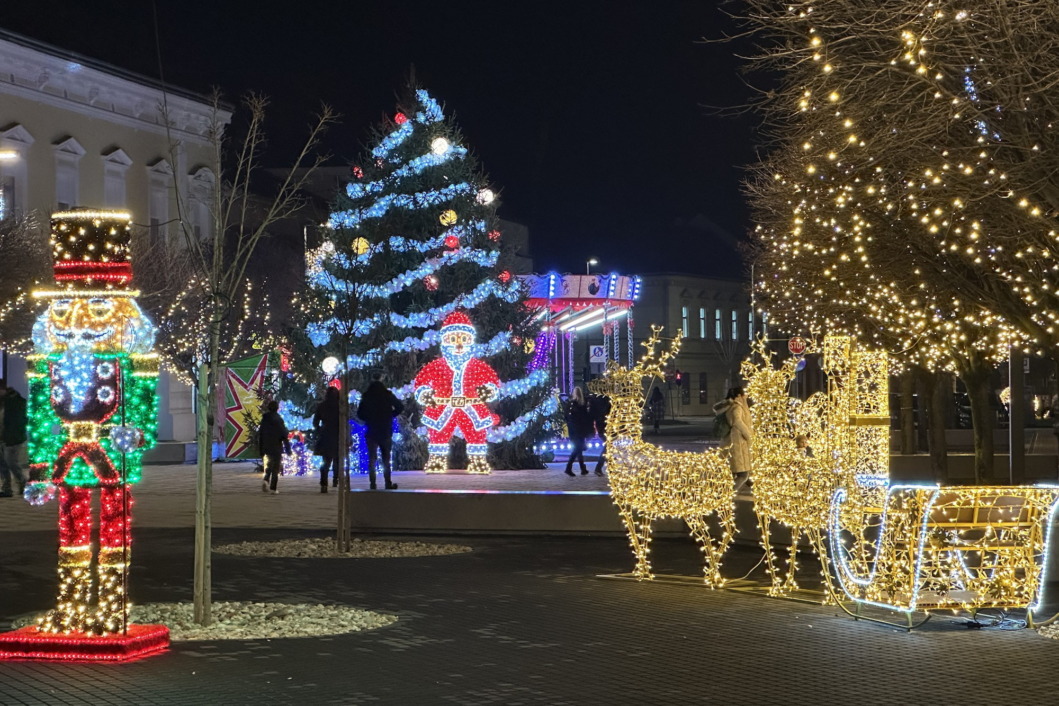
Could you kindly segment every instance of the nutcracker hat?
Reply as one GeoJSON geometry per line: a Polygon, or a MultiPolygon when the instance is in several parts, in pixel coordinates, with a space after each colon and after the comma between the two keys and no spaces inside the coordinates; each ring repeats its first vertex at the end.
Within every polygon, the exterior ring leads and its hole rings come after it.
{"type": "Polygon", "coordinates": [[[443,323],[440,331],[442,336],[449,333],[460,332],[465,332],[471,334],[472,336],[476,335],[476,331],[469,317],[463,311],[455,311],[447,316],[443,323]]]}
{"type": "Polygon", "coordinates": [[[51,239],[54,275],[57,287],[56,296],[73,296],[91,291],[104,291],[113,296],[136,296],[126,288],[133,276],[130,255],[131,227],[131,216],[128,212],[111,210],[74,209],[51,214],[51,239]]]}

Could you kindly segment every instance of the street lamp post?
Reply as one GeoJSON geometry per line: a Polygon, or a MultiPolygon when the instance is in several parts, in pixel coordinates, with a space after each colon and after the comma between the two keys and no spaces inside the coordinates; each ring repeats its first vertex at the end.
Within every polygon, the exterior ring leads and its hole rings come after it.
{"type": "Polygon", "coordinates": [[[590,268],[595,265],[599,265],[599,260],[593,257],[586,261],[586,275],[590,275],[590,268]]]}

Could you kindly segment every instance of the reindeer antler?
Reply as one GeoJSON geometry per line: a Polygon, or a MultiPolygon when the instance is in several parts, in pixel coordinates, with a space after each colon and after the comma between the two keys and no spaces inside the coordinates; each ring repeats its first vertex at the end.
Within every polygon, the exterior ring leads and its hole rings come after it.
{"type": "Polygon", "coordinates": [[[682,335],[679,331],[671,341],[668,350],[658,350],[658,345],[662,338],[661,333],[664,327],[657,325],[651,325],[652,332],[650,337],[641,344],[647,351],[630,371],[635,373],[642,377],[663,377],[665,366],[671,358],[675,358],[680,349],[682,335]]]}

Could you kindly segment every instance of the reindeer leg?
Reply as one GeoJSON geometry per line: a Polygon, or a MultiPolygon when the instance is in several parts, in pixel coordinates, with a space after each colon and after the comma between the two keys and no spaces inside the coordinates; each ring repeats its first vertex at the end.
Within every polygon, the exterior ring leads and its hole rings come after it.
{"type": "Polygon", "coordinates": [[[638,580],[652,579],[653,577],[650,571],[650,562],[648,557],[650,540],[650,521],[643,517],[642,521],[646,522],[646,532],[641,536],[636,514],[630,505],[618,503],[619,512],[626,527],[631,547],[636,558],[636,565],[632,573],[638,580]]]}
{"type": "Polygon", "coordinates": [[[771,582],[771,586],[769,592],[769,596],[783,596],[781,576],[777,563],[777,558],[774,553],[771,543],[771,518],[767,515],[763,513],[758,513],[758,522],[760,534],[760,542],[764,550],[767,569],[771,582]]]}
{"type": "Polygon", "coordinates": [[[791,543],[789,549],[788,571],[783,586],[784,594],[799,589],[796,579],[798,543],[801,535],[800,528],[795,527],[791,527],[791,543]]]}
{"type": "Polygon", "coordinates": [[[833,584],[829,564],[829,555],[827,554],[826,547],[820,528],[809,528],[806,533],[813,545],[821,565],[821,572],[824,584],[823,589],[824,597],[822,601],[822,605],[833,605],[838,602],[836,590],[833,584]]]}
{"type": "Polygon", "coordinates": [[[704,565],[704,579],[706,584],[712,588],[718,588],[723,585],[724,580],[720,573],[720,566],[723,552],[719,552],[710,535],[709,529],[703,517],[698,516],[686,519],[692,536],[697,540],[703,553],[704,565]]]}

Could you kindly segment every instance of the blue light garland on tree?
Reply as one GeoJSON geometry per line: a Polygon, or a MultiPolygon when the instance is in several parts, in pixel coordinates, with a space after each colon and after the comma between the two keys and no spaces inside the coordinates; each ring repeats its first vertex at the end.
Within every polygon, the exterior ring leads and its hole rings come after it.
{"type": "MultiPolygon", "coordinates": [[[[440,321],[462,309],[472,314],[479,333],[473,355],[488,359],[504,381],[496,400],[489,404],[501,421],[490,433],[495,467],[522,467],[535,464],[532,446],[557,411],[548,376],[542,371],[527,371],[534,341],[541,330],[523,306],[524,290],[508,269],[514,254],[501,237],[497,226],[495,195],[452,121],[446,118],[440,106],[424,89],[412,90],[402,109],[377,132],[377,144],[352,171],[355,178],[338,193],[322,246],[309,254],[308,291],[304,304],[305,361],[301,370],[309,371],[328,355],[344,360],[354,388],[363,388],[373,371],[383,371],[393,392],[411,402],[410,382],[416,370],[438,354],[440,321]]],[[[402,447],[418,446],[425,457],[422,439],[415,434],[402,447]]],[[[423,461],[396,459],[405,468],[423,461]]]]}

